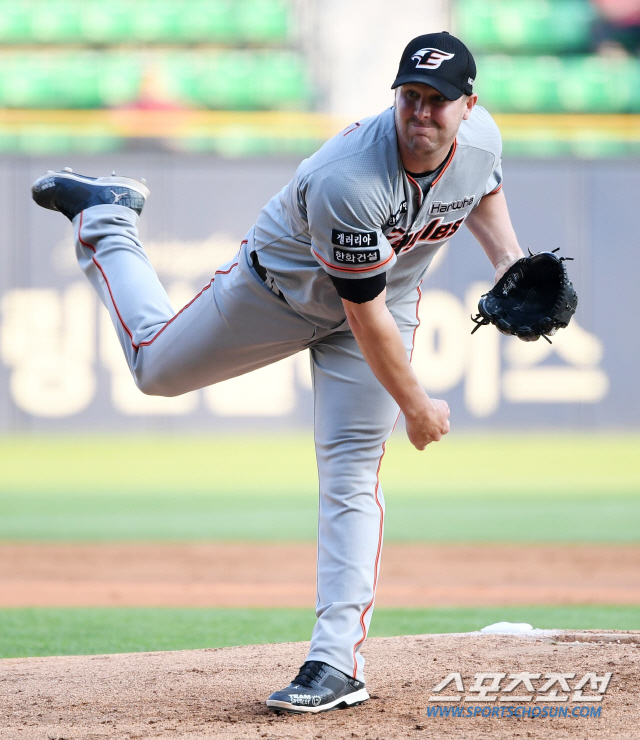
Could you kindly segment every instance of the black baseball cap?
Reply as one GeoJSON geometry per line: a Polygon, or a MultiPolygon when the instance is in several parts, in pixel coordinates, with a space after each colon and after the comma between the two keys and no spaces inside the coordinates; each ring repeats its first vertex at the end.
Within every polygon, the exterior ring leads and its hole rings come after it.
{"type": "Polygon", "coordinates": [[[449,100],[456,100],[464,94],[471,96],[476,75],[476,66],[473,57],[468,49],[460,40],[446,32],[421,35],[409,42],[402,55],[397,76],[391,89],[407,83],[422,83],[434,88],[449,100]]]}

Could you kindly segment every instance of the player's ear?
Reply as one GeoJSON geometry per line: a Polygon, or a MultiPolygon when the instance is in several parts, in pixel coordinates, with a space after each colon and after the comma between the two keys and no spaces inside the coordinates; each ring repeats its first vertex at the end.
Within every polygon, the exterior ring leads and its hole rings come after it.
{"type": "Polygon", "coordinates": [[[463,120],[467,120],[470,116],[473,108],[477,102],[478,97],[475,93],[469,96],[466,96],[465,107],[463,116],[463,120]]]}

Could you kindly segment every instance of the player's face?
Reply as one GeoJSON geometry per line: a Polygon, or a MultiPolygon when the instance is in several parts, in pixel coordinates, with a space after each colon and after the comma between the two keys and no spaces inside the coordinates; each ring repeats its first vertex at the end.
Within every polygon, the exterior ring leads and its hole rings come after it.
{"type": "Polygon", "coordinates": [[[432,87],[421,83],[409,83],[396,88],[395,103],[395,117],[399,148],[404,167],[411,171],[420,172],[433,169],[441,163],[448,152],[462,121],[468,118],[477,99],[476,95],[462,97],[456,100],[449,100],[432,87]]]}

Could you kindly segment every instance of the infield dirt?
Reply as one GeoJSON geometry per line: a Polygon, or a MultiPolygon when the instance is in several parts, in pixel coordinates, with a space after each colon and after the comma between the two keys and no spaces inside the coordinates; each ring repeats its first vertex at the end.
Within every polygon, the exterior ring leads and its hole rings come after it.
{"type": "MultiPolygon", "coordinates": [[[[608,642],[564,642],[555,637],[519,637],[471,634],[467,635],[431,635],[371,639],[362,650],[367,660],[367,685],[372,699],[359,707],[317,715],[274,715],[263,704],[270,692],[289,683],[305,655],[307,643],[297,643],[189,651],[95,656],[0,660],[0,714],[3,740],[79,740],[177,738],[214,738],[224,740],[251,738],[317,740],[421,738],[506,739],[588,738],[636,740],[640,690],[640,633],[621,633],[607,636],[608,642]],[[477,672],[515,673],[525,671],[532,673],[613,674],[601,703],[576,704],[570,695],[568,717],[432,717],[427,710],[438,704],[429,700],[435,686],[451,672],[459,672],[467,688],[477,672]],[[574,717],[570,711],[575,707],[600,707],[600,716],[574,717]]],[[[572,633],[570,640],[594,639],[592,635],[572,633]]]]}
{"type": "MultiPolygon", "coordinates": [[[[46,606],[293,607],[314,607],[316,550],[313,544],[284,545],[272,544],[6,544],[0,544],[0,607],[46,606]]],[[[640,545],[408,545],[389,543],[384,548],[376,605],[402,607],[605,604],[624,605],[640,604],[640,545]]]]}

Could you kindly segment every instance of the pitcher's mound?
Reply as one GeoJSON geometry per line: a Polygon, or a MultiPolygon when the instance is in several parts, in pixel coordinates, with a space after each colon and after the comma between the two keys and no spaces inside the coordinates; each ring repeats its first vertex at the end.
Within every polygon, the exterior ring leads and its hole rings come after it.
{"type": "Polygon", "coordinates": [[[275,715],[263,703],[270,692],[288,684],[304,659],[308,645],[303,643],[173,652],[2,660],[0,664],[0,722],[3,738],[30,740],[104,738],[290,738],[301,739],[376,738],[524,738],[638,738],[637,714],[640,707],[640,632],[544,632],[515,635],[431,635],[370,639],[363,652],[367,659],[367,686],[372,698],[362,706],[318,715],[275,715]],[[449,684],[436,691],[447,678],[449,684]]]}

